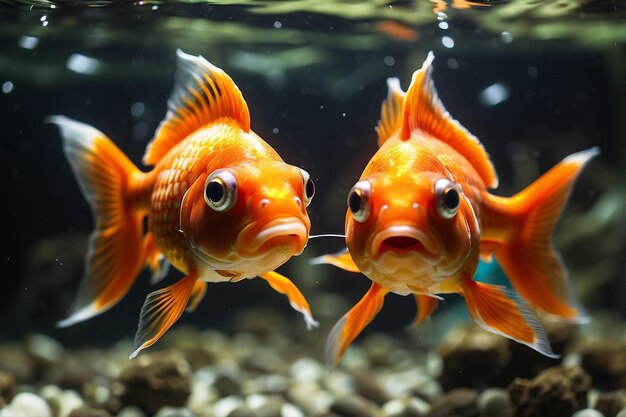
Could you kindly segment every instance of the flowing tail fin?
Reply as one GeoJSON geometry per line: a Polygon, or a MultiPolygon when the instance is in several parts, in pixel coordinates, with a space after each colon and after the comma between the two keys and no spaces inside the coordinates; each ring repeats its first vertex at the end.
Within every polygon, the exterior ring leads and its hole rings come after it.
{"type": "Polygon", "coordinates": [[[71,315],[58,323],[58,327],[66,327],[100,314],[114,305],[125,295],[144,265],[142,245],[142,222],[143,214],[132,209],[128,195],[132,179],[142,174],[112,141],[105,134],[90,126],[62,116],[56,115],[47,117],[46,122],[55,124],[59,127],[63,141],[63,149],[82,191],[92,210],[95,220],[95,229],[90,236],[86,261],[86,271],[71,315]]]}
{"type": "Polygon", "coordinates": [[[599,149],[595,147],[569,156],[562,161],[524,190],[511,198],[505,204],[520,221],[519,233],[515,234],[511,239],[497,244],[494,253],[497,260],[519,294],[533,306],[553,316],[570,321],[583,322],[588,321],[583,310],[576,300],[570,287],[567,272],[559,254],[553,247],[551,240],[552,233],[578,175],[587,163],[595,156],[599,154],[599,149]]]}

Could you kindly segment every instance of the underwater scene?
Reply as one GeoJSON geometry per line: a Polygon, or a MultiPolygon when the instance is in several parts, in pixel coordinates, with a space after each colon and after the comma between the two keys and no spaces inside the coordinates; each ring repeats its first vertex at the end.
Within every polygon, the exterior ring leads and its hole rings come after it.
{"type": "Polygon", "coordinates": [[[2,157],[2,260],[0,318],[0,417],[626,417],[626,16],[624,0],[377,0],[71,1],[25,0],[0,2],[0,153],[2,157]]]}

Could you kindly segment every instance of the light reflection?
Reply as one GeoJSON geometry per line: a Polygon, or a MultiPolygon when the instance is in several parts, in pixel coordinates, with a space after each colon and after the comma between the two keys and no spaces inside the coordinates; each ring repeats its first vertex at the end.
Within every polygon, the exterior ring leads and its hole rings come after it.
{"type": "Polygon", "coordinates": [[[510,91],[508,87],[501,83],[494,83],[479,93],[479,99],[480,103],[487,107],[494,106],[506,100],[510,95],[510,91]]]}
{"type": "Polygon", "coordinates": [[[23,48],[26,49],[33,49],[38,45],[39,41],[39,39],[35,37],[29,36],[21,36],[19,40],[18,41],[18,45],[23,48]]]}
{"type": "Polygon", "coordinates": [[[67,61],[66,67],[72,71],[83,74],[94,74],[97,70],[99,66],[99,60],[79,54],[71,54],[67,61]]]}
{"type": "Polygon", "coordinates": [[[447,48],[453,48],[455,44],[454,40],[450,37],[449,36],[445,36],[441,39],[443,46],[445,46],[447,48]]]}
{"type": "Polygon", "coordinates": [[[141,102],[136,102],[132,104],[130,111],[133,117],[137,118],[141,117],[144,114],[145,110],[145,105],[141,102]]]}
{"type": "Polygon", "coordinates": [[[438,27],[443,30],[447,30],[449,27],[448,22],[444,21],[440,21],[442,22],[439,22],[438,27]]]}
{"type": "Polygon", "coordinates": [[[14,86],[12,82],[11,81],[7,81],[3,83],[2,88],[2,92],[6,94],[8,94],[12,91],[14,86]]]}

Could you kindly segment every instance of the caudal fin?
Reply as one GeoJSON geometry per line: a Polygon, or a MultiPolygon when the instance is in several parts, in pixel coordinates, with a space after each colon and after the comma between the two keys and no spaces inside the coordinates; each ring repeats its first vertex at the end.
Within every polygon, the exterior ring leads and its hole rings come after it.
{"type": "Polygon", "coordinates": [[[581,322],[587,321],[584,312],[574,297],[568,278],[568,274],[559,254],[553,247],[551,239],[553,231],[578,175],[587,163],[595,156],[599,154],[599,149],[595,147],[569,156],[562,161],[524,190],[505,203],[507,207],[520,221],[519,231],[510,240],[500,243],[494,252],[495,257],[519,294],[533,306],[551,315],[567,320],[581,322]]]}
{"type": "Polygon", "coordinates": [[[46,122],[55,124],[59,127],[63,141],[63,150],[78,181],[80,187],[93,212],[96,226],[89,239],[85,272],[71,315],[58,323],[58,327],[66,327],[104,312],[118,302],[126,293],[143,266],[144,259],[142,255],[142,214],[132,210],[127,195],[132,176],[140,174],[139,170],[105,134],[90,126],[62,116],[55,115],[47,117],[46,122]]]}

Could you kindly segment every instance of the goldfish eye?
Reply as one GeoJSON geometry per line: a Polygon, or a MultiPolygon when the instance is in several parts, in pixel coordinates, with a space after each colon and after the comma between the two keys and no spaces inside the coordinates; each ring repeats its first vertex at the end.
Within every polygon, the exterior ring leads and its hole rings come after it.
{"type": "Polygon", "coordinates": [[[448,179],[443,178],[438,180],[435,184],[435,191],[437,202],[436,206],[438,214],[445,219],[451,219],[457,214],[460,204],[460,193],[457,185],[448,179]]]}
{"type": "Polygon", "coordinates": [[[217,212],[223,212],[228,210],[235,205],[237,197],[237,181],[235,176],[228,170],[221,169],[213,172],[207,179],[205,185],[205,191],[204,195],[207,205],[217,212]]]}
{"type": "Polygon", "coordinates": [[[304,199],[305,207],[308,207],[312,200],[315,193],[315,185],[309,174],[305,171],[301,169],[301,173],[302,177],[304,193],[304,199]]]}
{"type": "Polygon", "coordinates": [[[358,222],[364,222],[369,218],[370,212],[370,202],[371,186],[368,181],[359,181],[352,188],[348,195],[347,204],[354,218],[358,222]]]}

